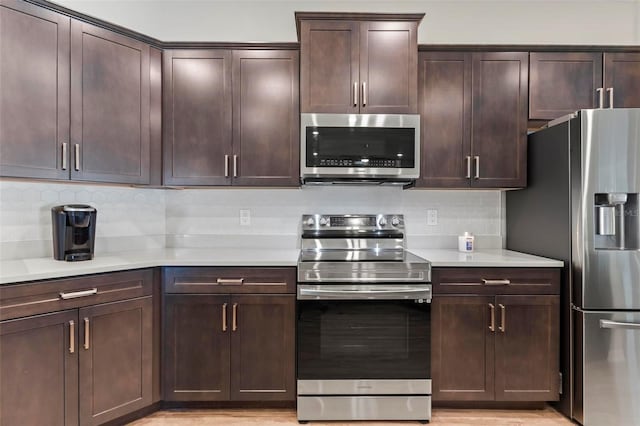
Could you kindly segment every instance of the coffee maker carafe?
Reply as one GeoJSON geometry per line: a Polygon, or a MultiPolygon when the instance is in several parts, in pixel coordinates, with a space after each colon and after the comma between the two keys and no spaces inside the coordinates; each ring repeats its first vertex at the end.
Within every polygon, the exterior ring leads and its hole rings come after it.
{"type": "Polygon", "coordinates": [[[89,260],[93,258],[97,213],[96,209],[88,205],[61,205],[52,208],[52,224],[53,236],[54,256],[55,260],[76,261],[89,260]]]}

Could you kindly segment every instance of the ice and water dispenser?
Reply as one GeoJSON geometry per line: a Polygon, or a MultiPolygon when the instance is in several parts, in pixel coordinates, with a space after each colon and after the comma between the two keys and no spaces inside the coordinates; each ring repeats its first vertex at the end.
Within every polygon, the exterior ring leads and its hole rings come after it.
{"type": "Polygon", "coordinates": [[[597,193],[595,196],[595,232],[594,245],[596,249],[629,250],[640,250],[640,234],[639,193],[597,193]]]}

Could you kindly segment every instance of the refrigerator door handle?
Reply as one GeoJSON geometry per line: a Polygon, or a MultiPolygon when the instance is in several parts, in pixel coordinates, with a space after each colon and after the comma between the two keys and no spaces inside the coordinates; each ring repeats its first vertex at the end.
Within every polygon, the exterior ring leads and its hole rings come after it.
{"type": "Polygon", "coordinates": [[[640,323],[619,322],[615,321],[600,319],[600,328],[617,329],[621,329],[640,330],[640,323]]]}

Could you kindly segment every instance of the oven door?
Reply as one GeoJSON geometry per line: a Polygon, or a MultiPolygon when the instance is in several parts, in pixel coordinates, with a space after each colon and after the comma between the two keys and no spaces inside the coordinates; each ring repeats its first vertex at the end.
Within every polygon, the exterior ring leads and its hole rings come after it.
{"type": "MultiPolygon", "coordinates": [[[[374,291],[365,292],[364,296],[349,292],[341,297],[340,286],[331,285],[317,286],[325,288],[325,297],[317,296],[313,299],[300,300],[301,289],[308,286],[299,285],[298,293],[297,334],[297,375],[299,387],[308,388],[327,381],[346,384],[366,381],[368,386],[378,382],[393,386],[395,382],[409,383],[414,380],[424,383],[430,376],[430,285],[414,286],[422,289],[423,293],[407,291],[406,285],[395,294],[381,285],[377,295],[374,291]]],[[[430,389],[423,389],[418,393],[430,393],[430,389]]]]}

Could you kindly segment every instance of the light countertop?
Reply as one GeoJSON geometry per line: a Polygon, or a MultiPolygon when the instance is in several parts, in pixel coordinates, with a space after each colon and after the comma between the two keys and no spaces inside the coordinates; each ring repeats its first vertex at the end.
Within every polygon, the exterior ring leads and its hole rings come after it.
{"type": "MultiPolygon", "coordinates": [[[[285,267],[296,267],[299,253],[299,249],[197,249],[170,248],[162,249],[97,255],[92,261],[70,262],[57,261],[51,258],[40,258],[0,261],[0,284],[5,284],[73,276],[161,266],[192,266],[285,267]]],[[[414,254],[430,261],[433,267],[562,267],[564,262],[500,249],[492,249],[478,250],[472,253],[461,253],[454,249],[408,249],[414,254]]]]}

